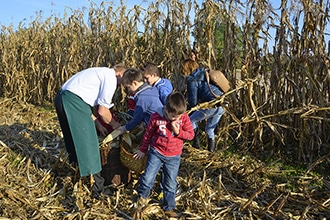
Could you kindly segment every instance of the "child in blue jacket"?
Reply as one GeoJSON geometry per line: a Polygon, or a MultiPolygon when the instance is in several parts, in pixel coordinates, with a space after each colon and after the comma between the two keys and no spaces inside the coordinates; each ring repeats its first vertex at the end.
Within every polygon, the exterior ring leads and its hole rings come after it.
{"type": "Polygon", "coordinates": [[[147,62],[143,65],[142,69],[143,75],[145,80],[148,84],[153,86],[157,88],[159,93],[159,97],[163,105],[165,105],[167,96],[172,93],[173,89],[173,87],[169,79],[163,78],[160,77],[159,70],[156,64],[151,62],[147,62]]]}
{"type": "Polygon", "coordinates": [[[122,135],[126,131],[130,131],[142,124],[145,128],[148,123],[151,114],[163,108],[163,105],[160,100],[159,97],[158,89],[144,82],[144,78],[141,70],[134,68],[130,68],[125,71],[122,79],[122,83],[130,92],[134,92],[135,109],[131,120],[127,122],[127,124],[118,128],[122,135]]]}

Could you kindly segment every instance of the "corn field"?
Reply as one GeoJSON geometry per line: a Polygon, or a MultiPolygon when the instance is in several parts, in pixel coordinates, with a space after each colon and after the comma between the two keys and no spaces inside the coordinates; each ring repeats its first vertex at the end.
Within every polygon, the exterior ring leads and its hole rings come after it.
{"type": "MultiPolygon", "coordinates": [[[[170,79],[175,89],[181,91],[183,77],[180,73],[180,61],[186,56],[186,52],[193,48],[201,65],[222,70],[231,82],[232,88],[219,102],[228,103],[227,112],[221,123],[219,143],[224,148],[233,143],[244,151],[271,156],[282,156],[296,162],[307,166],[309,170],[329,168],[330,138],[329,112],[330,74],[329,46],[325,40],[326,30],[329,19],[329,1],[314,1],[306,0],[289,2],[282,0],[278,14],[268,1],[206,1],[201,5],[191,1],[161,0],[150,3],[146,9],[136,5],[132,8],[128,8],[124,5],[115,8],[111,2],[104,2],[99,6],[91,2],[89,10],[67,10],[63,17],[51,16],[45,19],[40,15],[26,26],[21,23],[18,27],[2,26],[0,37],[0,81],[2,85],[0,92],[1,97],[22,101],[39,105],[52,102],[60,86],[73,74],[85,68],[93,66],[110,66],[123,61],[127,66],[138,67],[145,61],[153,61],[159,64],[162,76],[170,79]],[[273,27],[276,31],[275,37],[270,34],[273,27]],[[223,31],[215,35],[221,25],[223,31]],[[270,40],[274,40],[274,45],[270,47],[270,40]],[[194,12],[195,16],[194,21],[190,15],[194,12]],[[88,13],[88,21],[83,20],[88,13]],[[221,41],[223,46],[218,46],[221,41]]],[[[119,97],[116,102],[122,106],[125,99],[119,97]]]]}

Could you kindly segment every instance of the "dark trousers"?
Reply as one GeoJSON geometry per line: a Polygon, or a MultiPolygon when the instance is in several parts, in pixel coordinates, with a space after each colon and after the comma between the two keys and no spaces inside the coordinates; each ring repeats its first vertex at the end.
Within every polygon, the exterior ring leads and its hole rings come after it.
{"type": "Polygon", "coordinates": [[[92,192],[97,193],[103,193],[104,191],[104,181],[105,181],[103,177],[102,178],[101,173],[97,173],[93,175],[94,181],[95,181],[92,187],[92,192]]]}

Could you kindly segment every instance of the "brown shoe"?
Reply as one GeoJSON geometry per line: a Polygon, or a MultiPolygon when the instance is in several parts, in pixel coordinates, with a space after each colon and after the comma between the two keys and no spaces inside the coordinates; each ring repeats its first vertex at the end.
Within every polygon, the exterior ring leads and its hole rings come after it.
{"type": "Polygon", "coordinates": [[[166,216],[170,218],[180,218],[181,216],[181,214],[176,212],[173,210],[166,210],[165,213],[166,216]]]}

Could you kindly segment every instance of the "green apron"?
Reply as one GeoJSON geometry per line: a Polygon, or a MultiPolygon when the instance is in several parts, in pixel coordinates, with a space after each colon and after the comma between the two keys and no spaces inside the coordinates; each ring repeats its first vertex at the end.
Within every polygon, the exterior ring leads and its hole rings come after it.
{"type": "Polygon", "coordinates": [[[101,167],[100,154],[97,135],[94,122],[91,117],[92,112],[90,106],[81,99],[81,98],[69,91],[63,91],[62,96],[62,101],[64,110],[67,118],[75,148],[77,157],[80,174],[80,176],[87,176],[91,174],[95,174],[101,171],[101,167]]]}

